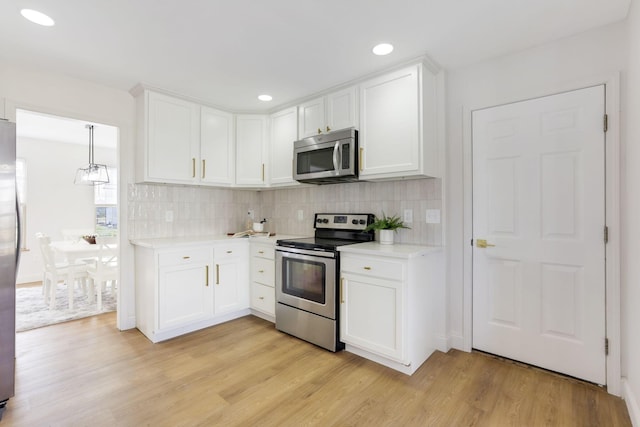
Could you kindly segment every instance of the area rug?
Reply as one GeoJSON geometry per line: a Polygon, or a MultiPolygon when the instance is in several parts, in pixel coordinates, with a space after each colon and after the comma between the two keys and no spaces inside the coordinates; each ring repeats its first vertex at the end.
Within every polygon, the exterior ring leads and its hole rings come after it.
{"type": "Polygon", "coordinates": [[[83,294],[82,289],[76,289],[74,295],[74,309],[69,311],[67,289],[65,285],[59,284],[56,290],[56,308],[52,310],[45,304],[41,286],[22,287],[16,288],[16,331],[19,332],[68,321],[78,319],[116,310],[116,296],[111,294],[109,290],[103,292],[103,310],[98,312],[96,302],[88,303],[88,296],[83,294]]]}

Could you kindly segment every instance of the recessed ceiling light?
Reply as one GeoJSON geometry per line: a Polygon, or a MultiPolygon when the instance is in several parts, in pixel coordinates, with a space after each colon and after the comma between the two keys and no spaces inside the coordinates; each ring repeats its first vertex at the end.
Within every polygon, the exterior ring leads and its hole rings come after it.
{"type": "Polygon", "coordinates": [[[273,99],[272,96],[265,94],[261,95],[259,95],[258,98],[259,100],[267,102],[272,100],[273,99]]]}
{"type": "Polygon", "coordinates": [[[393,51],[393,45],[392,45],[388,43],[382,43],[377,45],[372,49],[372,50],[374,54],[382,56],[383,55],[387,55],[393,51]]]}
{"type": "Polygon", "coordinates": [[[34,23],[44,26],[53,26],[55,23],[53,19],[46,15],[38,11],[30,9],[22,9],[20,12],[24,18],[34,23]]]}

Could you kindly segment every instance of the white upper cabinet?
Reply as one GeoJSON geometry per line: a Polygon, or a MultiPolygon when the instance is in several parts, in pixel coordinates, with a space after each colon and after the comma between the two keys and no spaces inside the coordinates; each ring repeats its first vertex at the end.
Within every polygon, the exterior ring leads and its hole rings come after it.
{"type": "Polygon", "coordinates": [[[439,177],[439,121],[437,115],[438,97],[439,93],[438,86],[441,81],[422,64],[417,64],[363,82],[360,86],[360,123],[359,142],[360,177],[368,179],[386,179],[424,176],[439,177]]]}
{"type": "Polygon", "coordinates": [[[326,96],[309,101],[298,106],[299,124],[299,137],[303,138],[336,130],[358,126],[357,107],[357,88],[356,86],[332,93],[326,96]]]}
{"type": "Polygon", "coordinates": [[[288,185],[295,185],[299,184],[293,178],[293,144],[297,137],[298,118],[296,106],[288,109],[275,113],[270,116],[270,126],[271,130],[270,147],[270,177],[269,182],[271,186],[288,185]]]}
{"type": "Polygon", "coordinates": [[[267,165],[266,164],[268,146],[267,141],[268,136],[267,129],[267,117],[262,115],[236,115],[236,186],[262,187],[266,186],[267,165]]]}
{"type": "Polygon", "coordinates": [[[140,181],[182,183],[191,184],[197,182],[197,172],[199,156],[199,130],[200,110],[198,105],[193,103],[153,92],[145,91],[139,101],[138,109],[142,144],[138,145],[138,172],[140,181]]]}
{"type": "Polygon", "coordinates": [[[234,182],[235,172],[235,138],[234,119],[232,114],[222,111],[203,106],[201,107],[200,126],[200,149],[199,178],[202,182],[213,185],[231,186],[234,182]]]}

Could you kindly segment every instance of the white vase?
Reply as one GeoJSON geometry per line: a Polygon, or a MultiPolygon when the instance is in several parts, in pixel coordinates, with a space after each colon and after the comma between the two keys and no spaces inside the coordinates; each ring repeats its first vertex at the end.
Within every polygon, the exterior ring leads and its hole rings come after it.
{"type": "Polygon", "coordinates": [[[390,245],[394,243],[394,230],[382,229],[383,230],[379,230],[379,243],[382,244],[386,244],[390,245]]]}

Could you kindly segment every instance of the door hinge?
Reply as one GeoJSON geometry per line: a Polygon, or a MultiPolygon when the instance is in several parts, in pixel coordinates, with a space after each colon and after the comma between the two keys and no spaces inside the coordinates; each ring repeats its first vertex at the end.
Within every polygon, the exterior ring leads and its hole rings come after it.
{"type": "Polygon", "coordinates": [[[607,227],[605,224],[604,229],[604,243],[607,244],[609,239],[608,225],[607,227]]]}
{"type": "Polygon", "coordinates": [[[605,133],[608,131],[608,116],[609,115],[605,114],[603,120],[603,129],[605,133]]]}
{"type": "Polygon", "coordinates": [[[605,355],[609,355],[609,342],[608,338],[605,338],[605,355]]]}

